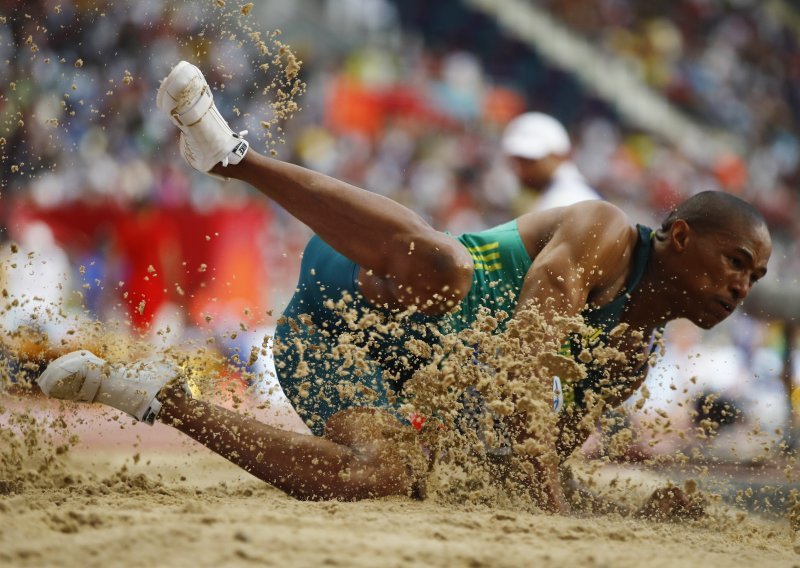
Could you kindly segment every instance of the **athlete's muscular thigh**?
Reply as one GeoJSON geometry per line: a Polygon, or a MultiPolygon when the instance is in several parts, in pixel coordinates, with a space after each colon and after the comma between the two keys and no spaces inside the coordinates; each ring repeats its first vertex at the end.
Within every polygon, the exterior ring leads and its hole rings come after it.
{"type": "Polygon", "coordinates": [[[403,309],[413,306],[417,307],[421,313],[428,315],[439,315],[453,310],[467,294],[472,283],[473,267],[472,260],[458,242],[455,246],[448,244],[450,249],[437,256],[437,262],[422,262],[402,267],[395,274],[379,275],[362,267],[359,271],[359,291],[372,305],[398,309],[403,309]]]}

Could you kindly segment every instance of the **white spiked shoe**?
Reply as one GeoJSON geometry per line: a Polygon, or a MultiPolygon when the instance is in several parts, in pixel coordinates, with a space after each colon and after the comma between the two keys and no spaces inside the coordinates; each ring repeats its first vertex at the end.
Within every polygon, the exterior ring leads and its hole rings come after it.
{"type": "Polygon", "coordinates": [[[156,397],[161,389],[170,381],[178,376],[179,371],[177,367],[165,362],[148,360],[125,365],[112,365],[88,351],[80,350],[65,355],[51,362],[37,381],[42,391],[47,395],[58,399],[85,402],[99,402],[116,408],[132,416],[138,420],[152,425],[161,409],[162,404],[156,397]]]}
{"type": "MultiPolygon", "coordinates": [[[[182,155],[193,168],[206,173],[219,163],[225,166],[238,164],[248,151],[249,144],[243,137],[248,131],[234,133],[219,112],[214,102],[210,88],[201,71],[189,62],[180,61],[162,82],[157,93],[157,105],[182,132],[180,139],[180,150],[182,155]]],[[[215,177],[222,177],[215,174],[209,174],[215,177]]]]}

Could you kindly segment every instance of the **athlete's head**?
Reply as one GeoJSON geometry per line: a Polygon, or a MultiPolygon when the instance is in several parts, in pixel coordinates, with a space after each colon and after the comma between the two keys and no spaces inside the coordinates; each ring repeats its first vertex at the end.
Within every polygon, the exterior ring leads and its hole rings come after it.
{"type": "Polygon", "coordinates": [[[754,283],[765,275],[771,251],[771,240],[766,222],[761,214],[750,204],[732,195],[723,192],[707,191],[698,194],[684,201],[669,214],[655,235],[663,243],[667,243],[670,253],[672,277],[684,296],[680,306],[676,306],[677,315],[688,318],[700,327],[709,329],[724,319],[745,299],[754,283]]]}

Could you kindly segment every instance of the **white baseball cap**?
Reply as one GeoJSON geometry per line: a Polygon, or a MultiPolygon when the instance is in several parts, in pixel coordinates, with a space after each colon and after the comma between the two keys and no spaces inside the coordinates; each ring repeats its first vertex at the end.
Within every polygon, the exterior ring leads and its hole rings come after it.
{"type": "Polygon", "coordinates": [[[569,137],[563,125],[556,119],[546,114],[535,112],[530,112],[521,115],[510,121],[505,129],[502,140],[502,149],[507,155],[537,160],[551,154],[559,155],[568,153],[571,148],[569,137]]]}

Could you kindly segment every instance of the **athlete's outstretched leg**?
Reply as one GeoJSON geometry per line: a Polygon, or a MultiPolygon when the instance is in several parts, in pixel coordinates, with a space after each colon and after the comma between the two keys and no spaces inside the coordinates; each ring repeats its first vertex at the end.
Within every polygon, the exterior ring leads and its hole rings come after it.
{"type": "Polygon", "coordinates": [[[77,351],[61,357],[52,362],[37,381],[44,393],[58,399],[88,402],[101,402],[124,411],[137,419],[151,424],[155,419],[173,426],[257,477],[297,498],[306,499],[341,499],[352,500],[390,495],[419,495],[421,452],[410,430],[385,413],[366,409],[353,409],[339,413],[330,419],[324,438],[284,431],[209,403],[192,399],[176,367],[165,362],[146,361],[127,365],[111,365],[87,351],[77,351]]]}
{"type": "MultiPolygon", "coordinates": [[[[352,409],[336,414],[326,427],[325,438],[281,430],[235,412],[206,402],[191,399],[178,389],[169,394],[165,395],[159,421],[170,425],[262,480],[299,499],[332,499],[355,500],[392,495],[416,496],[419,492],[411,463],[392,439],[364,438],[362,421],[357,413],[363,409],[352,409]]],[[[386,413],[369,417],[394,422],[398,429],[403,427],[386,413]]],[[[383,431],[373,428],[371,433],[380,436],[383,431]]]]}
{"type": "Polygon", "coordinates": [[[463,298],[471,285],[472,261],[464,247],[453,238],[435,230],[411,210],[389,199],[310,170],[264,157],[253,151],[241,136],[233,133],[216,108],[207,83],[197,68],[182,61],[171,72],[159,89],[158,104],[181,130],[181,151],[191,166],[202,171],[235,178],[249,183],[307,225],[332,247],[364,269],[365,294],[370,300],[386,293],[403,305],[415,305],[430,313],[446,311],[463,298]]]}

